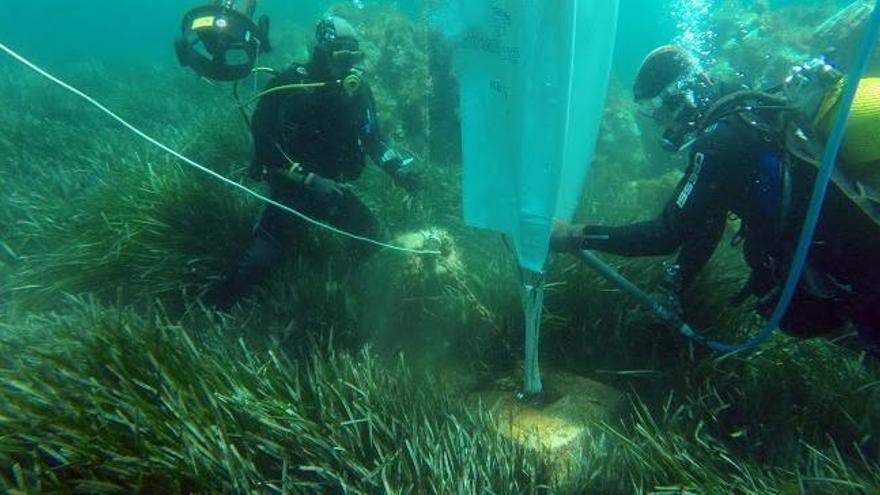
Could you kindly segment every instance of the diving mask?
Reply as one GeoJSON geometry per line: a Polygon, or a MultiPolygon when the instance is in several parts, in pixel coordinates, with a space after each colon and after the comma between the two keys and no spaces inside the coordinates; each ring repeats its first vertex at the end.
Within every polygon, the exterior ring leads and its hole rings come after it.
{"type": "Polygon", "coordinates": [[[695,77],[686,77],[673,82],[655,97],[643,99],[637,102],[640,114],[652,120],[664,130],[662,141],[664,148],[670,151],[678,151],[686,146],[688,136],[695,128],[699,114],[698,108],[700,103],[700,98],[695,88],[699,80],[695,77]]]}
{"type": "Polygon", "coordinates": [[[337,50],[331,52],[332,63],[337,66],[346,67],[352,67],[361,62],[367,57],[364,52],[360,50],[337,50]]]}
{"type": "Polygon", "coordinates": [[[668,86],[655,97],[638,100],[639,113],[662,125],[668,125],[677,120],[690,109],[697,109],[697,95],[694,89],[695,78],[681,78],[668,86]]]}
{"type": "Polygon", "coordinates": [[[347,69],[361,62],[365,59],[365,53],[360,49],[360,45],[357,40],[346,38],[335,38],[335,39],[322,42],[325,47],[326,52],[330,55],[331,62],[334,66],[347,69]]]}

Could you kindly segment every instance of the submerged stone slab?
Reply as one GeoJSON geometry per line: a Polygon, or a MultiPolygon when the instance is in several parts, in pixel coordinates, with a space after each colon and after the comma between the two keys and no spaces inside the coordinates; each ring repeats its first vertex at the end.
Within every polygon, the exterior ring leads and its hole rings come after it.
{"type": "Polygon", "coordinates": [[[602,421],[607,421],[615,415],[623,402],[623,394],[611,387],[577,375],[553,372],[541,374],[545,393],[534,398],[518,399],[515,394],[516,387],[521,381],[521,377],[506,377],[498,380],[487,389],[475,393],[473,399],[489,411],[494,419],[494,426],[500,434],[530,449],[538,450],[549,459],[554,467],[556,480],[563,483],[566,477],[576,472],[575,466],[584,453],[588,434],[602,421]]]}

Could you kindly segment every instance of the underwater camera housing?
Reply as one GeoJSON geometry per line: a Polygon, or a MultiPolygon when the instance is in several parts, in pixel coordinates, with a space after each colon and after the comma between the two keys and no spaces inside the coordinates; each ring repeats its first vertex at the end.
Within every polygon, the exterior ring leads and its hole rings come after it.
{"type": "MultiPolygon", "coordinates": [[[[190,67],[201,76],[218,81],[235,81],[247,77],[255,67],[260,52],[268,52],[270,48],[268,37],[269,19],[263,15],[256,24],[249,16],[234,9],[234,2],[226,1],[194,8],[184,15],[181,25],[181,36],[175,43],[176,54],[181,65],[190,67]]],[[[252,11],[250,5],[247,10],[252,11]]]]}

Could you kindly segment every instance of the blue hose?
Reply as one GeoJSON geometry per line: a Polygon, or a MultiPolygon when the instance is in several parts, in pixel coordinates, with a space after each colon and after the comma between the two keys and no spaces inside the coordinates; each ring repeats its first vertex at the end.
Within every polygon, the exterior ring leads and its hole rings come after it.
{"type": "Polygon", "coordinates": [[[842,145],[851,110],[860,81],[866,69],[880,34],[880,0],[878,0],[866,29],[855,64],[850,72],[833,129],[825,148],[820,168],[815,181],[812,197],[788,276],[777,305],[763,330],[751,339],[741,344],[729,344],[711,340],[699,333],[693,332],[688,336],[696,341],[704,344],[714,350],[729,353],[734,353],[752,350],[767,341],[779,326],[791,303],[803,272],[839,152],[842,145]]]}

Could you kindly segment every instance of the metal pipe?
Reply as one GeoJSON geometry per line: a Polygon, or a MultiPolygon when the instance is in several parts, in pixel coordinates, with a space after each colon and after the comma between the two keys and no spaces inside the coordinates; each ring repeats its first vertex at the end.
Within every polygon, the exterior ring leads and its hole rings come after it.
{"type": "Polygon", "coordinates": [[[688,324],[683,321],[679,315],[657,300],[651,295],[628,280],[592,252],[586,251],[575,251],[575,256],[598,273],[607,280],[629,295],[640,304],[649,310],[663,323],[677,330],[690,338],[698,337],[688,324]]]}

